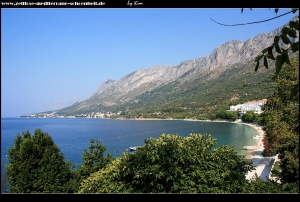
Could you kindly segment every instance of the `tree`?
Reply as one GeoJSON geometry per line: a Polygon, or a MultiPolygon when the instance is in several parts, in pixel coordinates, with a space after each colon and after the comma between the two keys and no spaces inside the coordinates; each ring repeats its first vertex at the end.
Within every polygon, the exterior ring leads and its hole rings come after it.
{"type": "Polygon", "coordinates": [[[74,172],[77,177],[77,182],[76,189],[77,191],[79,187],[82,180],[87,178],[88,177],[93,173],[98,171],[104,168],[110,164],[112,160],[112,155],[108,152],[105,157],[104,154],[106,150],[106,147],[102,145],[100,141],[92,139],[90,142],[89,150],[85,149],[84,148],[84,153],[82,157],[83,164],[79,165],[77,170],[76,168],[74,172]]]}
{"type": "Polygon", "coordinates": [[[241,118],[243,122],[253,123],[251,122],[256,121],[257,121],[257,120],[259,116],[259,115],[256,114],[252,111],[248,111],[241,117],[243,118],[241,118]]]}
{"type": "Polygon", "coordinates": [[[290,89],[296,84],[299,83],[299,62],[297,58],[293,58],[290,62],[291,65],[285,65],[282,71],[277,75],[273,73],[272,77],[277,83],[277,89],[273,94],[268,97],[268,102],[263,107],[264,112],[261,115],[262,118],[261,123],[266,133],[266,138],[264,141],[269,145],[265,149],[264,154],[267,155],[279,152],[281,159],[279,166],[281,171],[276,173],[282,183],[295,183],[299,185],[299,92],[294,96],[291,97],[291,93],[290,89]]]}
{"type": "Polygon", "coordinates": [[[229,120],[230,121],[236,121],[234,120],[238,119],[238,111],[232,112],[221,110],[223,111],[219,111],[216,116],[216,118],[225,119],[229,120]]]}
{"type": "Polygon", "coordinates": [[[215,147],[216,143],[216,139],[212,138],[209,134],[191,134],[186,137],[182,137],[177,134],[169,135],[162,134],[159,138],[151,138],[144,141],[144,146],[138,148],[134,154],[124,153],[118,158],[113,160],[109,166],[92,174],[81,183],[79,193],[243,193],[248,191],[249,183],[245,176],[246,173],[254,169],[252,161],[247,160],[242,156],[237,155],[237,151],[228,146],[215,147]]]}
{"type": "Polygon", "coordinates": [[[48,133],[44,132],[40,129],[36,129],[32,137],[28,130],[22,133],[22,136],[17,134],[14,141],[14,145],[8,149],[8,159],[9,163],[6,168],[10,193],[64,193],[73,192],[71,185],[73,178],[71,169],[72,164],[65,161],[64,157],[59,148],[54,142],[48,133]]]}
{"type": "Polygon", "coordinates": [[[79,165],[79,168],[81,176],[85,178],[89,176],[90,174],[95,172],[103,168],[108,165],[111,161],[112,159],[112,155],[108,152],[105,157],[104,154],[105,150],[106,152],[106,147],[102,145],[100,141],[98,140],[96,140],[96,141],[92,139],[90,142],[89,150],[88,152],[85,148],[84,150],[84,154],[82,158],[83,162],[83,165],[79,165]]]}
{"type": "Polygon", "coordinates": [[[251,189],[252,193],[295,193],[299,192],[299,188],[298,187],[291,184],[282,184],[275,182],[277,181],[271,180],[263,181],[262,179],[257,176],[256,176],[254,180],[251,181],[251,189]]]}

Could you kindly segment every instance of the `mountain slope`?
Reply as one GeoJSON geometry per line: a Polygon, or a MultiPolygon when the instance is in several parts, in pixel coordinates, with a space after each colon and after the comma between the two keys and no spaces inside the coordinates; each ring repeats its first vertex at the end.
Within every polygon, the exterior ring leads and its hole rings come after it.
{"type": "MultiPolygon", "coordinates": [[[[172,66],[154,66],[147,69],[140,69],[125,76],[118,81],[106,80],[90,98],[82,102],[78,102],[71,106],[54,112],[59,115],[72,115],[87,114],[99,112],[116,112],[121,111],[131,117],[137,117],[139,114],[145,116],[155,112],[159,112],[163,107],[179,107],[185,111],[188,116],[198,116],[203,113],[203,109],[212,113],[216,110],[225,107],[224,104],[237,99],[241,101],[249,99],[260,99],[265,97],[272,86],[268,85],[264,86],[265,82],[271,82],[267,75],[275,71],[271,68],[268,70],[262,68],[254,74],[254,57],[258,55],[263,49],[271,45],[275,36],[280,34],[282,26],[268,33],[263,33],[244,41],[231,40],[218,47],[210,54],[204,57],[184,61],[178,65],[172,66]]],[[[270,64],[271,67],[275,66],[270,64]]]]}

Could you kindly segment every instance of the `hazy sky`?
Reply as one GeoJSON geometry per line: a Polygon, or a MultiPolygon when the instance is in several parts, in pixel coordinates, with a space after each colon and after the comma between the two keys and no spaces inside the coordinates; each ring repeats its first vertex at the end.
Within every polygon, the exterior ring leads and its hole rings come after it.
{"type": "MultiPolygon", "coordinates": [[[[203,57],[210,54],[214,49],[230,40],[239,40],[244,41],[261,33],[267,33],[281,26],[297,14],[289,14],[265,23],[242,26],[222,26],[215,23],[210,18],[225,24],[243,23],[263,20],[276,17],[274,9],[245,9],[242,14],[240,9],[215,9],[153,8],[123,8],[119,9],[107,8],[47,8],[6,8],[1,10],[1,117],[14,117],[51,110],[58,109],[89,98],[105,80],[110,79],[117,80],[139,69],[160,65],[177,65],[186,60],[203,57]]],[[[292,9],[279,9],[278,16],[292,9]]]]}

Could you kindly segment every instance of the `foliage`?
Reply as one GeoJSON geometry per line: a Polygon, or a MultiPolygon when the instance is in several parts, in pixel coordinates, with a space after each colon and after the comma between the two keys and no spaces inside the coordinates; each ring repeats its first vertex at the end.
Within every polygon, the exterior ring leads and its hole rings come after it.
{"type": "Polygon", "coordinates": [[[238,113],[240,112],[236,111],[232,112],[226,111],[221,111],[217,113],[215,117],[216,118],[225,119],[230,121],[234,121],[234,120],[238,119],[239,115],[238,113]]]}
{"type": "Polygon", "coordinates": [[[264,111],[261,115],[262,118],[261,123],[266,133],[266,141],[268,145],[264,154],[280,153],[281,160],[279,165],[280,171],[276,173],[282,183],[299,183],[299,91],[295,95],[291,96],[292,92],[289,90],[299,82],[299,61],[295,58],[290,61],[291,65],[284,65],[282,71],[278,74],[273,74],[272,77],[277,83],[277,87],[275,92],[269,96],[266,104],[263,108],[264,111]]]}
{"type": "Polygon", "coordinates": [[[82,158],[83,162],[83,165],[79,165],[79,168],[81,176],[85,178],[91,174],[103,168],[110,163],[112,159],[112,155],[109,153],[106,154],[106,156],[104,156],[104,152],[106,151],[106,147],[102,145],[100,141],[98,140],[96,140],[96,141],[92,139],[90,142],[89,150],[88,152],[85,148],[84,150],[84,154],[82,158]]]}
{"type": "Polygon", "coordinates": [[[14,145],[8,149],[8,159],[9,163],[6,168],[8,178],[9,188],[11,193],[67,193],[72,192],[71,184],[73,177],[70,167],[72,166],[70,162],[66,162],[63,155],[57,145],[56,146],[51,137],[40,129],[36,129],[32,137],[28,130],[22,133],[22,136],[17,134],[14,141],[14,145]]]}
{"type": "Polygon", "coordinates": [[[102,145],[100,141],[92,139],[90,142],[89,150],[85,149],[84,150],[84,154],[82,157],[83,164],[82,164],[77,167],[79,168],[74,170],[74,173],[77,177],[76,191],[79,187],[82,180],[87,178],[88,177],[93,173],[98,171],[102,169],[111,163],[112,159],[112,155],[108,152],[105,157],[104,154],[106,150],[106,147],[102,145]]]}
{"type": "Polygon", "coordinates": [[[274,180],[268,180],[265,182],[260,178],[256,175],[256,177],[255,178],[251,180],[251,185],[250,187],[251,193],[299,193],[299,183],[282,184],[278,183],[274,180]]]}
{"type": "Polygon", "coordinates": [[[207,134],[191,134],[186,137],[181,137],[177,134],[169,135],[162,134],[159,138],[151,138],[144,141],[145,145],[138,148],[134,154],[123,153],[121,157],[114,159],[109,166],[94,173],[82,182],[78,193],[240,193],[247,192],[247,188],[249,183],[245,176],[246,173],[254,169],[252,162],[244,159],[244,156],[239,156],[235,150],[228,146],[215,147],[216,140],[207,134]]]}
{"type": "Polygon", "coordinates": [[[172,113],[179,113],[184,111],[184,109],[180,108],[167,107],[163,107],[161,110],[161,112],[172,113]]]}
{"type": "MultiPolygon", "coordinates": [[[[299,39],[298,41],[294,40],[300,37],[298,36],[297,36],[299,32],[299,16],[298,14],[298,19],[295,21],[291,21],[289,22],[289,26],[283,27],[282,30],[281,35],[277,36],[274,37],[274,43],[270,46],[262,50],[260,55],[258,55],[255,59],[256,64],[255,71],[259,70],[258,69],[260,60],[263,58],[264,62],[264,66],[268,69],[268,59],[275,60],[276,74],[277,75],[279,74],[282,68],[283,64],[289,64],[290,66],[289,51],[295,52],[299,51],[299,39]],[[285,44],[290,46],[284,49],[284,45],[280,46],[280,40],[285,44]],[[275,48],[276,54],[276,59],[273,53],[275,48]]],[[[291,96],[294,96],[298,91],[299,82],[298,82],[291,87],[291,96]]],[[[292,8],[292,12],[295,13],[300,9],[297,8],[292,8]]],[[[275,13],[277,13],[279,9],[275,7],[275,13]]]]}
{"type": "Polygon", "coordinates": [[[254,113],[253,111],[248,111],[244,114],[243,114],[242,118],[241,118],[243,122],[253,123],[254,121],[258,122],[259,120],[259,115],[254,113]]]}

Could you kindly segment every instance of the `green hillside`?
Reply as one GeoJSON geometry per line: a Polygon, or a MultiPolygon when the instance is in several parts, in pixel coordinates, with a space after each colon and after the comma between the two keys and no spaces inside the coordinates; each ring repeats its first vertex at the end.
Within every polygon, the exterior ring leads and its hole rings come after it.
{"type": "Polygon", "coordinates": [[[230,105],[233,105],[246,102],[250,100],[261,99],[266,98],[270,91],[273,91],[275,87],[275,82],[270,79],[269,75],[274,72],[274,65],[270,65],[269,69],[262,67],[258,72],[254,72],[254,67],[253,63],[245,63],[243,64],[235,64],[229,67],[225,67],[214,70],[209,73],[204,73],[197,78],[183,83],[179,80],[160,87],[160,88],[147,92],[137,97],[138,102],[132,103],[127,103],[116,107],[113,112],[123,111],[123,117],[130,118],[142,117],[145,118],[188,118],[205,119],[210,118],[210,116],[220,110],[228,110],[230,105]]]}
{"type": "MultiPolygon", "coordinates": [[[[169,118],[178,119],[190,118],[197,119],[210,119],[212,116],[220,111],[229,110],[230,105],[234,105],[252,100],[257,100],[266,98],[275,88],[275,82],[270,78],[270,74],[275,73],[275,65],[272,60],[269,64],[269,70],[262,65],[256,73],[254,70],[255,66],[255,62],[239,63],[214,69],[210,71],[206,70],[199,71],[196,67],[190,70],[176,80],[148,91],[144,90],[144,92],[126,102],[119,102],[116,98],[114,101],[114,93],[106,99],[93,96],[85,101],[76,103],[69,107],[55,111],[58,116],[77,116],[95,113],[105,113],[109,112],[115,114],[110,118],[158,118],[165,119],[169,118]],[[106,102],[115,102],[114,105],[103,104],[106,102]]],[[[298,51],[297,54],[293,53],[289,57],[298,57],[298,51]]]]}

